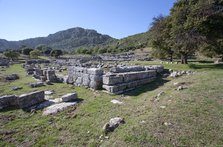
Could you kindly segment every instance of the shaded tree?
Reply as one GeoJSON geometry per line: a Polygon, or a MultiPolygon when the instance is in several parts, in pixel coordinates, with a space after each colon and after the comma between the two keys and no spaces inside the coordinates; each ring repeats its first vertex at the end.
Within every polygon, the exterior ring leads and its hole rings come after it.
{"type": "Polygon", "coordinates": [[[57,49],[53,49],[50,54],[50,56],[57,58],[63,54],[62,50],[57,49]]]}
{"type": "Polygon", "coordinates": [[[152,54],[156,57],[161,58],[169,58],[170,61],[174,60],[173,59],[173,55],[174,51],[172,49],[172,41],[170,35],[171,25],[170,21],[170,17],[165,17],[161,15],[160,16],[153,18],[152,26],[150,30],[151,36],[151,45],[153,48],[152,54]]]}
{"type": "Polygon", "coordinates": [[[36,49],[30,52],[30,57],[33,58],[38,58],[39,55],[40,57],[41,53],[38,49],[36,49]]]}
{"type": "Polygon", "coordinates": [[[11,50],[8,50],[3,53],[8,59],[13,60],[17,59],[20,55],[17,51],[13,50],[9,49],[11,50]]]}
{"type": "Polygon", "coordinates": [[[40,51],[41,51],[41,53],[47,56],[49,56],[52,50],[52,48],[44,44],[39,44],[41,45],[38,45],[34,48],[37,49],[40,51]]]}
{"type": "Polygon", "coordinates": [[[22,50],[22,54],[26,55],[30,55],[30,52],[34,50],[34,49],[27,47],[25,47],[20,50],[22,50]]]}

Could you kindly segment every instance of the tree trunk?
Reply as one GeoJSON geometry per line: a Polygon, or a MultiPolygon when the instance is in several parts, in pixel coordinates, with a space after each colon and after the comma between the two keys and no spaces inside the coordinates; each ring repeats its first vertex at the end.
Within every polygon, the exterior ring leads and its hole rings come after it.
{"type": "Polygon", "coordinates": [[[174,61],[173,60],[173,54],[170,54],[170,62],[174,61]]]}
{"type": "Polygon", "coordinates": [[[188,60],[187,54],[182,54],[181,57],[181,64],[188,64],[187,58],[188,60]]]}

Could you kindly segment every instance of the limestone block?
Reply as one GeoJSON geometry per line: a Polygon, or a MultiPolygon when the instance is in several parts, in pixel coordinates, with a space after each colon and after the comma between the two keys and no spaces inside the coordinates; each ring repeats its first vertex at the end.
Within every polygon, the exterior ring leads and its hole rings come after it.
{"type": "Polygon", "coordinates": [[[103,78],[103,84],[109,85],[113,85],[123,83],[124,82],[123,79],[123,75],[104,75],[103,78]]]}
{"type": "Polygon", "coordinates": [[[77,94],[75,93],[69,93],[67,94],[62,96],[61,99],[63,102],[67,102],[76,100],[77,98],[77,94]]]}
{"type": "Polygon", "coordinates": [[[89,86],[90,82],[90,76],[87,74],[83,74],[83,85],[85,86],[89,86]]]}
{"type": "Polygon", "coordinates": [[[0,110],[11,106],[18,106],[17,97],[14,95],[6,95],[1,97],[0,98],[0,110]]]}
{"type": "Polygon", "coordinates": [[[89,68],[88,70],[87,68],[87,73],[93,75],[103,75],[103,70],[100,68],[89,68]]]}
{"type": "Polygon", "coordinates": [[[89,87],[93,89],[98,90],[102,88],[102,82],[101,81],[97,82],[99,81],[90,81],[89,87]]]}
{"type": "Polygon", "coordinates": [[[89,75],[90,79],[90,81],[93,81],[102,82],[102,76],[100,75],[89,75]]]}
{"type": "Polygon", "coordinates": [[[77,104],[76,102],[68,102],[66,103],[62,102],[64,103],[55,104],[48,107],[44,109],[43,114],[43,115],[47,116],[45,115],[50,115],[55,114],[64,110],[68,108],[69,107],[73,106],[77,104]]]}
{"type": "Polygon", "coordinates": [[[25,94],[23,94],[18,97],[18,104],[20,108],[26,108],[31,106],[42,102],[45,101],[44,96],[44,91],[36,91],[31,93],[25,94]]]}

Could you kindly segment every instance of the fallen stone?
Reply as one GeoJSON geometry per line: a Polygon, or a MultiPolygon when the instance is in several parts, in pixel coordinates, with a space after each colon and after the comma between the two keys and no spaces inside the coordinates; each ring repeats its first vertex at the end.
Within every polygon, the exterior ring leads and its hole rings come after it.
{"type": "Polygon", "coordinates": [[[183,90],[185,88],[183,86],[179,86],[177,89],[177,91],[183,90]]]}
{"type": "Polygon", "coordinates": [[[165,106],[160,106],[161,109],[165,109],[167,107],[165,106]]]}
{"type": "Polygon", "coordinates": [[[13,89],[12,90],[16,91],[17,90],[21,90],[22,88],[23,87],[16,86],[11,88],[13,89]]]}
{"type": "Polygon", "coordinates": [[[11,106],[17,106],[18,105],[17,101],[17,97],[14,95],[4,95],[6,96],[1,96],[0,99],[0,110],[11,106]]]}
{"type": "Polygon", "coordinates": [[[124,103],[117,100],[116,101],[115,99],[110,101],[114,104],[119,104],[120,105],[124,103]]]}
{"type": "Polygon", "coordinates": [[[172,123],[168,122],[164,122],[164,125],[167,126],[172,126],[172,123]]]}
{"type": "Polygon", "coordinates": [[[77,104],[76,102],[70,102],[66,103],[62,102],[64,103],[55,104],[48,107],[44,109],[43,114],[45,116],[55,114],[59,112],[63,111],[69,107],[73,106],[77,104]]]}
{"type": "Polygon", "coordinates": [[[32,83],[28,85],[32,88],[40,87],[44,86],[44,83],[42,82],[38,82],[36,83],[32,83]]]}
{"type": "Polygon", "coordinates": [[[23,94],[18,97],[18,104],[20,108],[27,108],[40,103],[44,101],[45,101],[44,96],[44,91],[36,91],[31,93],[25,94],[23,94]]]}
{"type": "Polygon", "coordinates": [[[178,86],[183,85],[186,83],[184,82],[177,82],[173,83],[174,86],[178,86]]]}
{"type": "Polygon", "coordinates": [[[108,132],[111,132],[115,130],[120,124],[124,124],[125,122],[123,118],[119,117],[115,117],[115,118],[110,119],[110,121],[103,126],[103,129],[105,132],[106,135],[108,132]]]}
{"type": "Polygon", "coordinates": [[[62,96],[61,99],[63,102],[67,102],[76,100],[77,98],[77,94],[75,93],[69,93],[67,94],[62,96]]]}
{"type": "Polygon", "coordinates": [[[44,91],[45,96],[46,95],[50,95],[54,94],[54,90],[46,90],[48,91],[44,91]]]}
{"type": "Polygon", "coordinates": [[[165,94],[165,92],[161,91],[162,92],[158,93],[157,97],[159,97],[165,94]]]}
{"type": "Polygon", "coordinates": [[[19,76],[16,74],[12,74],[7,76],[4,78],[7,80],[15,80],[19,79],[19,76]]]}

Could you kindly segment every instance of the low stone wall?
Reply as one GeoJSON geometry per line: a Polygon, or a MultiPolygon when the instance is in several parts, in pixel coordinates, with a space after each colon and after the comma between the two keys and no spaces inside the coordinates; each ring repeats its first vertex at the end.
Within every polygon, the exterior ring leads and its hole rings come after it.
{"type": "Polygon", "coordinates": [[[72,84],[74,84],[76,86],[83,86],[91,88],[97,90],[102,88],[102,80],[103,70],[100,68],[90,68],[78,67],[72,66],[68,68],[68,74],[67,83],[72,84]]]}
{"type": "Polygon", "coordinates": [[[132,72],[144,71],[149,70],[155,70],[159,73],[163,72],[164,68],[162,65],[152,65],[148,66],[119,66],[111,68],[110,71],[112,73],[117,73],[132,72]]]}
{"type": "Polygon", "coordinates": [[[31,60],[26,60],[26,64],[37,64],[50,63],[50,61],[48,60],[38,59],[35,59],[31,60]]]}
{"type": "Polygon", "coordinates": [[[51,82],[61,82],[60,78],[59,80],[55,73],[55,70],[43,70],[39,68],[35,68],[34,71],[33,76],[37,79],[39,79],[44,82],[45,81],[47,80],[51,82]]]}
{"type": "Polygon", "coordinates": [[[122,93],[126,91],[131,90],[141,85],[147,84],[148,83],[154,80],[155,80],[156,76],[156,71],[154,70],[150,70],[146,71],[129,72],[123,73],[109,73],[103,76],[103,88],[107,90],[109,93],[118,94],[122,93]]]}
{"type": "Polygon", "coordinates": [[[44,96],[44,91],[36,91],[31,93],[25,94],[23,94],[19,96],[13,95],[9,95],[1,96],[0,99],[0,110],[3,109],[10,107],[18,107],[24,109],[22,108],[27,108],[42,102],[45,101],[44,96]]]}

